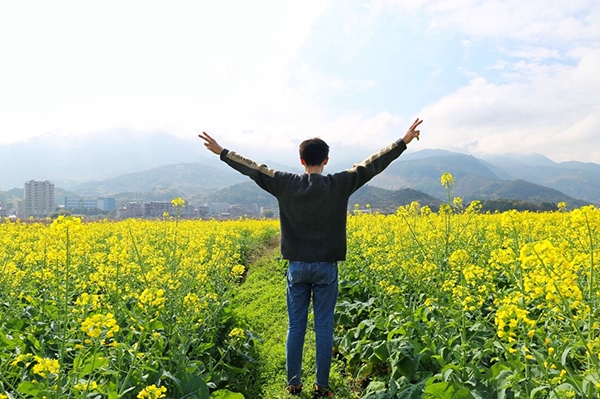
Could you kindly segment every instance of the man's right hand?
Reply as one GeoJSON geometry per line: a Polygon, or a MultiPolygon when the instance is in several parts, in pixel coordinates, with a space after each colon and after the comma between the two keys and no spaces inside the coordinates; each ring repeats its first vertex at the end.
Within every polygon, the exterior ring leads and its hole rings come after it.
{"type": "Polygon", "coordinates": [[[209,135],[205,132],[202,133],[197,136],[205,141],[204,145],[207,149],[214,153],[218,155],[220,155],[224,148],[220,146],[215,139],[214,139],[209,135]]]}

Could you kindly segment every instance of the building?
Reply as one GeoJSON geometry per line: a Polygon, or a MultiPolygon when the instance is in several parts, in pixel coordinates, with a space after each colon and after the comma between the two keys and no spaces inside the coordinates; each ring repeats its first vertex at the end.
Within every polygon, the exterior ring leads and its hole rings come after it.
{"type": "Polygon", "coordinates": [[[173,216],[175,215],[175,209],[170,201],[153,201],[144,203],[144,217],[149,218],[162,217],[166,214],[173,216]]]}
{"type": "Polygon", "coordinates": [[[10,210],[7,204],[5,203],[0,202],[0,217],[8,217],[10,214],[10,210]]]}
{"type": "Polygon", "coordinates": [[[170,201],[152,201],[150,202],[131,202],[124,206],[120,207],[117,211],[117,218],[161,218],[168,214],[171,216],[175,216],[176,212],[174,207],[170,201]]]}
{"type": "Polygon", "coordinates": [[[97,199],[72,198],[65,197],[64,204],[65,208],[70,210],[75,209],[96,209],[98,204],[97,199]]]}
{"type": "Polygon", "coordinates": [[[112,211],[116,209],[116,203],[115,198],[91,198],[86,199],[82,198],[73,198],[65,197],[64,204],[65,209],[97,209],[103,211],[112,211]]]}
{"type": "Polygon", "coordinates": [[[19,209],[20,211],[19,217],[24,218],[34,217],[35,218],[43,218],[55,211],[55,192],[54,183],[47,181],[38,181],[32,180],[24,183],[24,197],[22,205],[19,209]]]}
{"type": "Polygon", "coordinates": [[[102,210],[103,211],[112,211],[116,210],[116,202],[115,198],[101,197],[97,199],[98,209],[102,210]]]}
{"type": "Polygon", "coordinates": [[[120,207],[117,211],[116,217],[124,219],[127,218],[140,218],[144,216],[144,204],[141,202],[132,202],[120,207]]]}

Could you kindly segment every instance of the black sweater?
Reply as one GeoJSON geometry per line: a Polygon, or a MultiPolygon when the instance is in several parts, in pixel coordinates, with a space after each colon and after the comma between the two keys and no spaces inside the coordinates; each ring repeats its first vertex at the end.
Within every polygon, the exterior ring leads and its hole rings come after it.
{"type": "Polygon", "coordinates": [[[276,171],[263,164],[259,164],[232,151],[224,149],[220,155],[220,159],[236,170],[252,179],[262,188],[277,198],[279,207],[281,236],[281,251],[283,258],[291,261],[314,262],[333,262],[345,260],[346,254],[346,220],[348,212],[348,200],[353,193],[382,171],[406,149],[405,143],[400,139],[348,170],[333,174],[323,175],[316,173],[300,174],[276,171]]]}

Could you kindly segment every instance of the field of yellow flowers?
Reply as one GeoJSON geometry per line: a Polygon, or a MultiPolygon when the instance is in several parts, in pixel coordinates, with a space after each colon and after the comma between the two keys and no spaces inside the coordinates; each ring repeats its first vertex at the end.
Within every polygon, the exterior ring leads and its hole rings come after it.
{"type": "Polygon", "coordinates": [[[566,211],[566,203],[558,204],[558,211],[548,213],[510,212],[499,214],[480,214],[478,201],[464,208],[460,198],[451,198],[452,175],[444,174],[442,182],[449,192],[449,201],[437,214],[415,203],[401,208],[393,215],[355,215],[349,219],[349,257],[340,270],[341,289],[337,312],[337,351],[344,360],[351,381],[364,398],[597,398],[600,391],[600,247],[600,211],[592,206],[566,211]]]}
{"type": "MultiPolygon", "coordinates": [[[[568,211],[563,203],[552,213],[513,212],[482,214],[478,201],[464,207],[460,198],[451,198],[452,176],[444,174],[441,181],[448,191],[448,201],[437,213],[414,202],[390,215],[355,213],[348,218],[348,260],[340,264],[340,292],[336,314],[335,354],[355,399],[416,398],[500,399],[525,398],[598,398],[600,393],[600,248],[600,210],[592,206],[568,211]]],[[[248,255],[278,235],[278,222],[269,220],[207,221],[162,220],[83,223],[75,218],[61,217],[51,223],[0,223],[0,398],[209,398],[238,398],[250,384],[257,366],[251,355],[256,333],[234,317],[229,300],[248,265],[248,255]]]]}
{"type": "Polygon", "coordinates": [[[247,379],[249,358],[253,338],[252,333],[233,319],[228,298],[244,273],[250,252],[274,238],[279,230],[275,221],[187,221],[167,217],[163,220],[82,223],[78,218],[60,217],[51,223],[0,223],[0,398],[208,398],[209,392],[218,393],[221,387],[235,388],[247,379]]]}

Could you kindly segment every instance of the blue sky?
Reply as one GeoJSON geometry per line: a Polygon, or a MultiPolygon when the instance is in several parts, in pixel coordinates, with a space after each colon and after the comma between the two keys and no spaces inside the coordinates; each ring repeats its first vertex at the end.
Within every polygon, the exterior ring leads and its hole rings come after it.
{"type": "Polygon", "coordinates": [[[186,138],[204,152],[195,135],[206,129],[226,147],[243,151],[250,158],[286,161],[295,156],[298,142],[310,136],[320,136],[346,156],[365,156],[402,136],[415,117],[423,118],[421,141],[411,144],[411,149],[441,148],[481,155],[492,153],[541,153],[556,161],[576,160],[600,163],[600,1],[594,0],[308,0],[302,2],[277,0],[237,1],[106,1],[98,3],[59,0],[51,2],[0,2],[0,145],[42,137],[98,136],[119,130],[142,136],[159,131],[186,138]]]}

